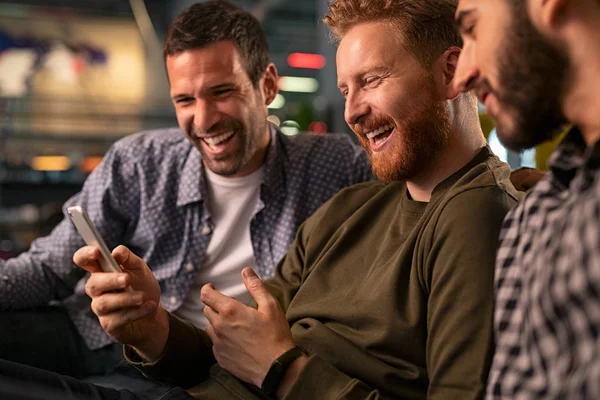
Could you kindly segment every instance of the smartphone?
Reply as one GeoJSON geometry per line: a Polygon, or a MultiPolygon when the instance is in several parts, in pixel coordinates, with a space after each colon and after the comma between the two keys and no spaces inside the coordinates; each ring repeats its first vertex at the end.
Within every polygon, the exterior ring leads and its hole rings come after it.
{"type": "Polygon", "coordinates": [[[98,263],[104,272],[123,272],[109,250],[104,241],[100,235],[87,214],[83,208],[79,206],[67,207],[67,212],[76,228],[84,240],[87,245],[94,246],[100,249],[101,257],[98,261],[98,263]]]}

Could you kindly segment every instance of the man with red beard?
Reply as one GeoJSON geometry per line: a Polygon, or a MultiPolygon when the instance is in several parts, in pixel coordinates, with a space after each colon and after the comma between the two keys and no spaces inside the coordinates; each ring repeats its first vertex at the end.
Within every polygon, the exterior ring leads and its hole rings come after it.
{"type": "Polygon", "coordinates": [[[600,399],[600,59],[600,0],[460,0],[456,16],[465,43],[457,69],[455,81],[458,91],[475,91],[497,122],[499,139],[507,146],[516,150],[532,147],[556,136],[566,121],[573,125],[549,161],[550,173],[532,189],[517,208],[509,213],[503,225],[496,267],[496,300],[494,324],[497,344],[487,391],[488,399],[600,399]]]}
{"type": "MultiPolygon", "coordinates": [[[[359,184],[341,191],[303,224],[274,278],[263,283],[249,267],[242,271],[243,281],[256,302],[256,308],[248,307],[205,284],[200,294],[209,323],[205,331],[183,322],[159,306],[160,289],[145,263],[122,245],[112,253],[123,268],[123,273],[102,273],[97,269],[98,249],[83,247],[73,256],[76,264],[92,273],[85,290],[92,299],[92,307],[108,334],[125,344],[126,357],[149,376],[188,388],[193,396],[204,399],[262,399],[266,398],[317,399],[399,398],[406,399],[479,399],[483,395],[492,351],[493,269],[500,226],[507,211],[517,202],[518,194],[509,182],[510,168],[490,152],[479,125],[476,100],[471,94],[459,94],[452,86],[461,43],[454,26],[455,0],[371,0],[339,0],[331,2],[326,22],[339,42],[337,62],[339,88],[346,99],[345,118],[369,154],[375,172],[383,181],[359,184]]],[[[31,374],[12,364],[0,363],[0,373],[17,375],[31,374]]],[[[45,375],[59,387],[72,386],[68,380],[45,375]]],[[[128,394],[101,390],[104,397],[127,398],[128,394]]]]}

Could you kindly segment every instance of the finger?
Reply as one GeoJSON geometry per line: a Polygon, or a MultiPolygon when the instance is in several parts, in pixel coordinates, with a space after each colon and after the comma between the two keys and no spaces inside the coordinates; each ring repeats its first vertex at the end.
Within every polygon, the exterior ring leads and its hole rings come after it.
{"type": "Polygon", "coordinates": [[[141,306],[144,302],[144,292],[122,292],[120,293],[107,293],[93,299],[91,305],[92,311],[99,316],[105,316],[131,308],[141,306]]]}
{"type": "Polygon", "coordinates": [[[205,305],[204,310],[204,314],[210,324],[214,326],[217,321],[218,315],[220,315],[216,312],[210,307],[205,305]]]}
{"type": "Polygon", "coordinates": [[[98,248],[93,246],[84,246],[79,249],[74,253],[73,257],[73,261],[76,265],[85,270],[91,273],[102,272],[102,271],[97,261],[101,257],[100,252],[98,248]]]}
{"type": "Polygon", "coordinates": [[[240,303],[236,300],[217,291],[212,284],[207,284],[202,287],[201,292],[201,301],[207,306],[217,313],[225,315],[230,316],[234,314],[236,309],[240,303]]]}
{"type": "Polygon", "coordinates": [[[85,287],[85,291],[87,295],[93,298],[97,297],[105,293],[122,290],[129,286],[130,278],[127,273],[108,273],[102,272],[100,273],[96,273],[91,276],[86,283],[85,287]]]}
{"type": "Polygon", "coordinates": [[[242,278],[245,286],[258,305],[258,309],[262,311],[266,309],[272,310],[277,307],[277,303],[272,295],[268,291],[261,280],[251,268],[244,268],[242,271],[242,278]]]}
{"type": "MultiPolygon", "coordinates": [[[[217,336],[213,326],[209,323],[206,327],[205,330],[210,339],[213,344],[219,340],[218,336],[217,336]]],[[[213,347],[213,352],[214,350],[214,345],[213,347]]]]}
{"type": "Polygon", "coordinates": [[[121,328],[140,319],[144,318],[156,312],[157,308],[157,303],[153,301],[148,301],[140,306],[121,310],[120,312],[116,313],[109,317],[100,318],[100,322],[103,328],[108,334],[112,336],[121,328]]]}
{"type": "Polygon", "coordinates": [[[147,264],[139,257],[132,252],[125,246],[119,245],[112,251],[112,255],[115,259],[121,266],[127,270],[135,272],[138,271],[142,271],[148,268],[147,264]]]}

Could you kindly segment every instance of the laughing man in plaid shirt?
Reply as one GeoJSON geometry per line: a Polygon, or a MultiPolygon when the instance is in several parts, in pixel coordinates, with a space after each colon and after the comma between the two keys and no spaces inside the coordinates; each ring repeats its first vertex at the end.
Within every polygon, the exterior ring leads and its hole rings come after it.
{"type": "Polygon", "coordinates": [[[600,75],[600,0],[565,1],[561,0],[460,0],[456,17],[465,42],[457,70],[458,84],[463,91],[474,89],[490,114],[497,119],[499,138],[512,149],[528,148],[551,138],[563,123],[568,122],[574,125],[550,160],[550,172],[504,220],[497,262],[495,325],[497,345],[486,396],[490,399],[596,399],[600,398],[600,75]]]}

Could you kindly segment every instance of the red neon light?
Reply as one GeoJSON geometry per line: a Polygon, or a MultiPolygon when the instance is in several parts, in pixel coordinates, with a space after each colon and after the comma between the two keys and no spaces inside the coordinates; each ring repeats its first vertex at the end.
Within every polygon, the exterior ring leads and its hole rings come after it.
{"type": "Polygon", "coordinates": [[[326,62],[325,57],[319,54],[297,53],[291,53],[288,57],[287,61],[290,66],[296,68],[317,69],[321,69],[325,66],[326,62]]]}
{"type": "Polygon", "coordinates": [[[324,122],[318,121],[314,121],[310,123],[308,127],[308,131],[313,133],[314,135],[321,136],[326,134],[328,130],[328,125],[324,122]]]}

